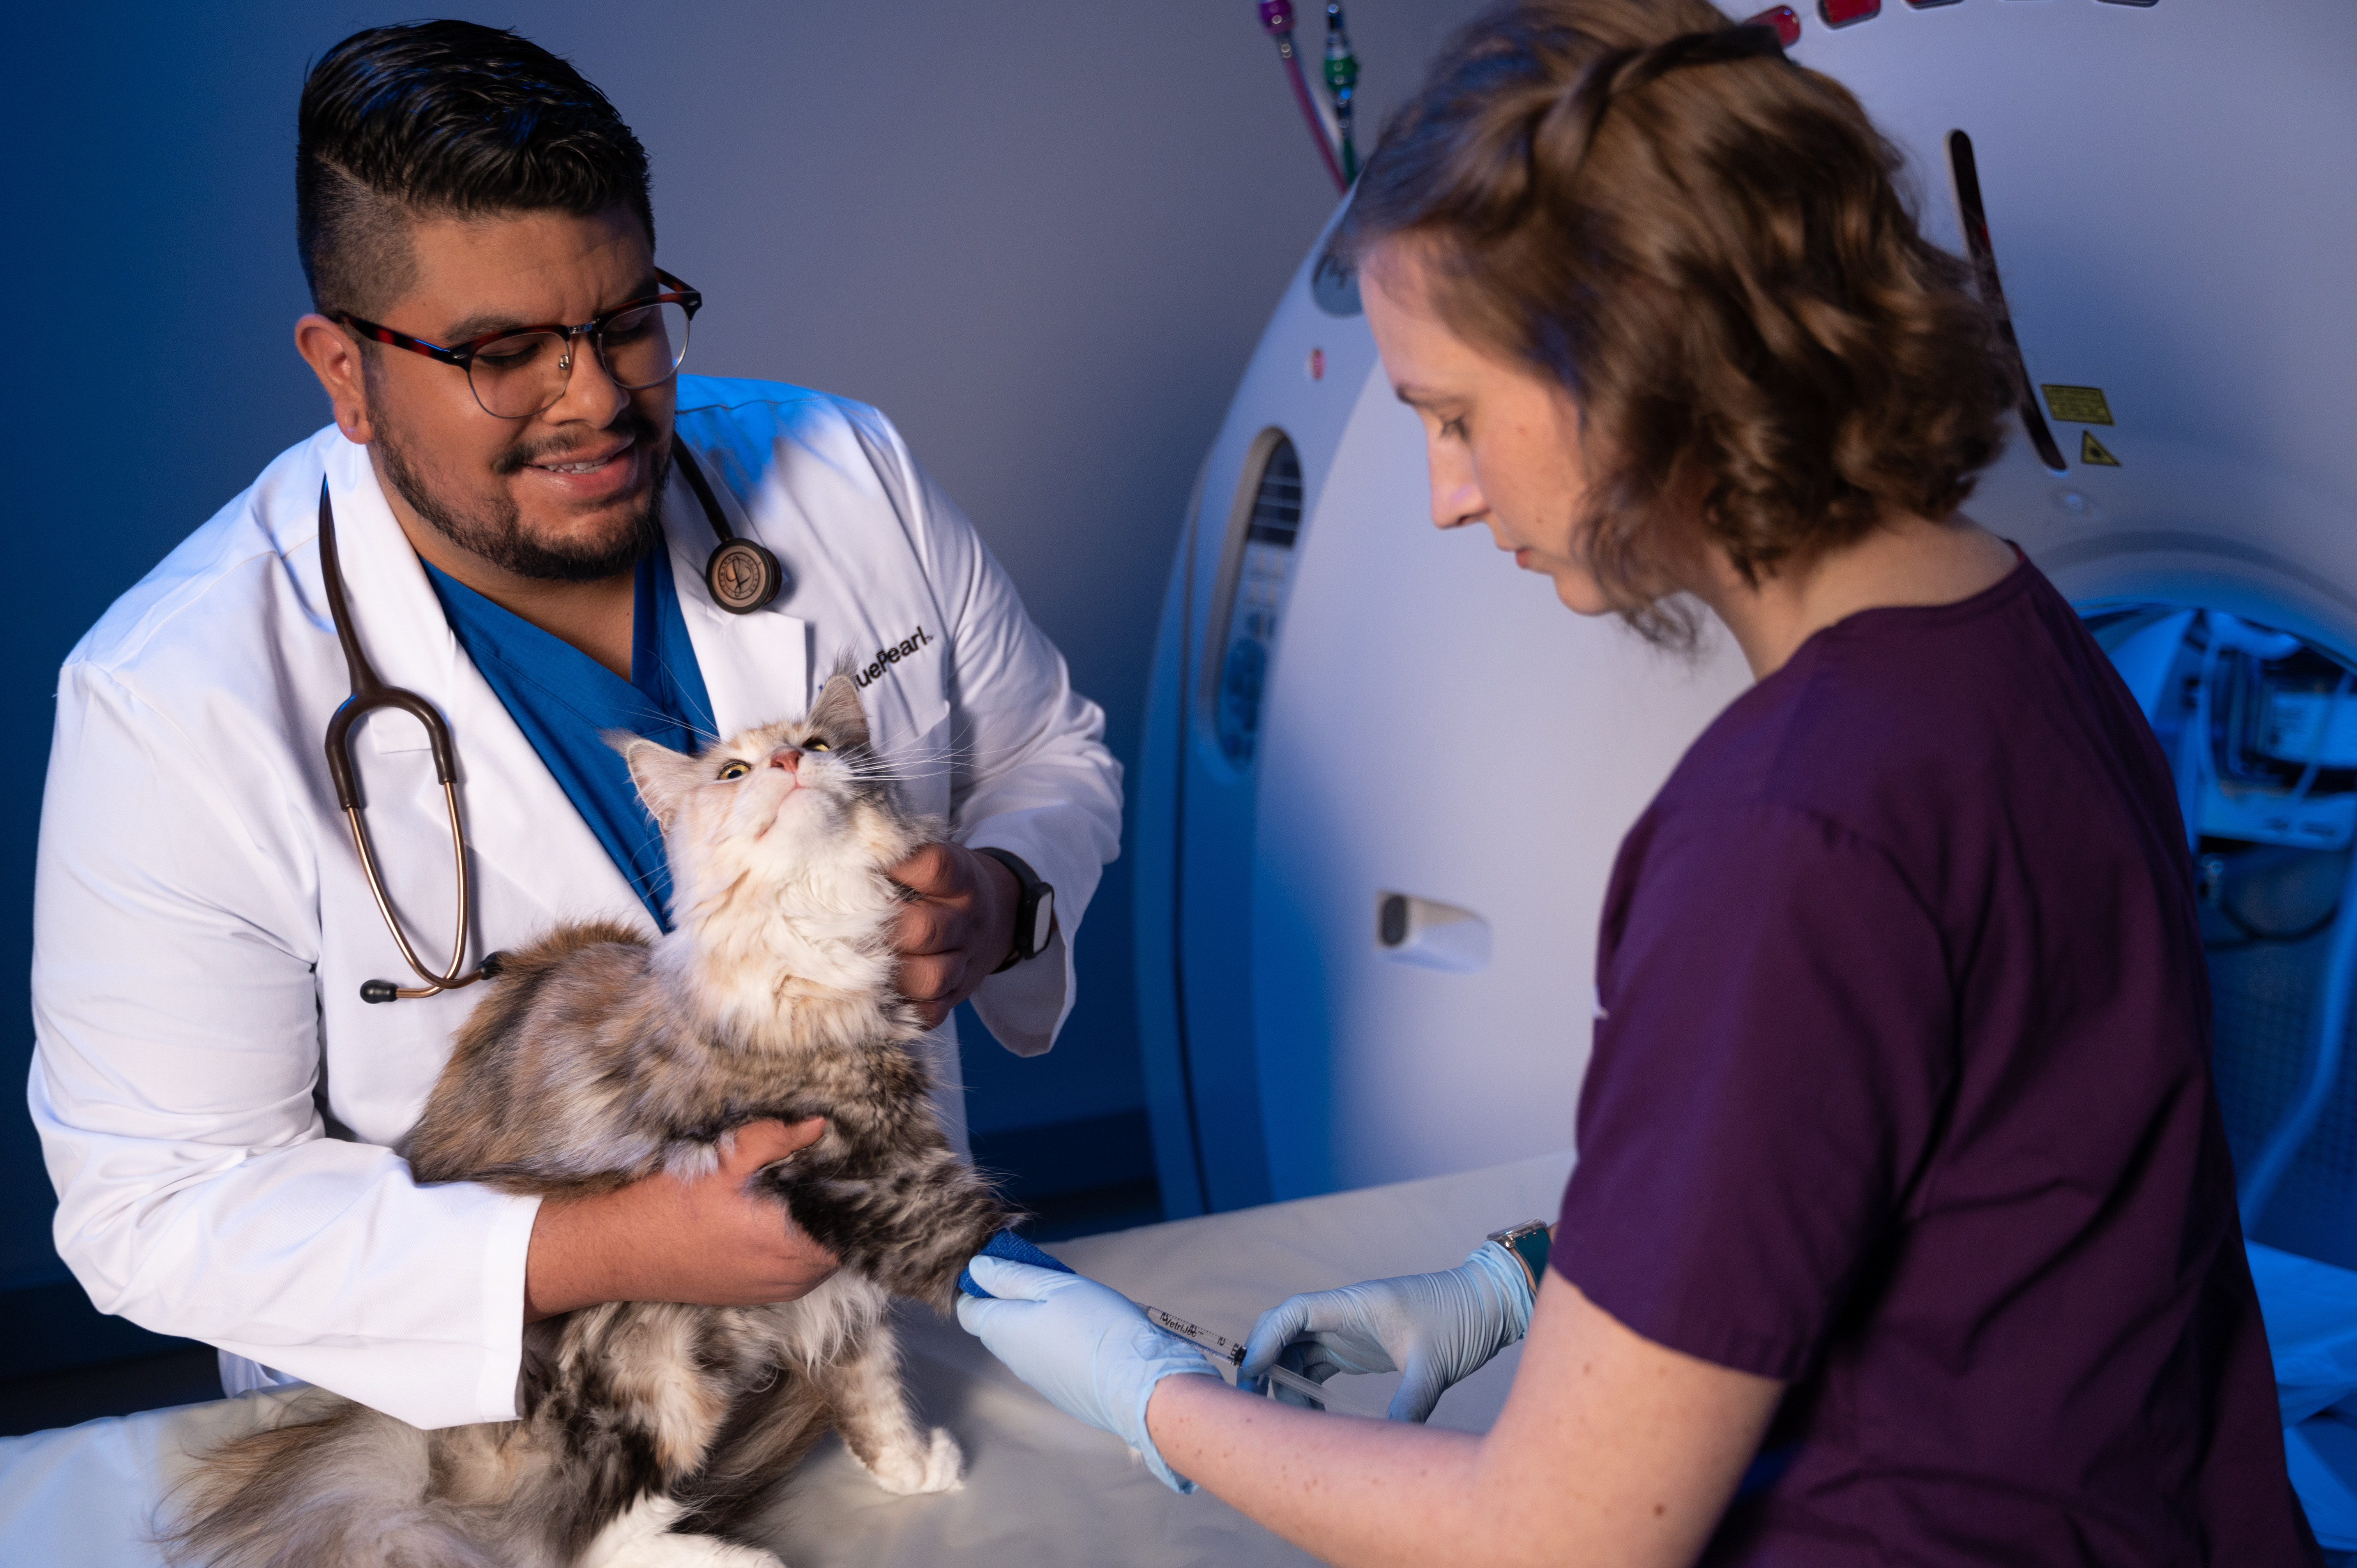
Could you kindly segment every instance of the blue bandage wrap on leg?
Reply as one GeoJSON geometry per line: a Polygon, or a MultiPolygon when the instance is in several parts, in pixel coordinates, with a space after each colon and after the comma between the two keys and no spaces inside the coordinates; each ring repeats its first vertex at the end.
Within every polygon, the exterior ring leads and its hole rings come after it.
{"type": "MultiPolygon", "coordinates": [[[[983,1255],[1071,1273],[1074,1271],[1012,1230],[1003,1229],[990,1239],[980,1251],[983,1255]]],[[[966,1295],[979,1299],[995,1299],[976,1283],[970,1270],[962,1270],[957,1282],[958,1288],[966,1295]]]]}

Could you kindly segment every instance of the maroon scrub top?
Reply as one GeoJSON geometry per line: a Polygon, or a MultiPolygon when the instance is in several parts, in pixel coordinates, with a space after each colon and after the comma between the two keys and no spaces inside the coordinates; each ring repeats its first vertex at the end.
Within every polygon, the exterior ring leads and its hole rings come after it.
{"type": "Polygon", "coordinates": [[[2071,607],[2027,564],[1987,591],[1950,607],[1869,609],[1819,632],[1706,731],[1623,843],[1600,929],[1596,1040],[1553,1265],[1620,1323],[1664,1347],[1791,1384],[1767,1443],[1704,1560],[1750,1564],[2275,1564],[2319,1561],[2287,1476],[2270,1359],[2239,1230],[2229,1156],[2209,1079],[2210,1003],[2183,830],[2169,768],[2132,698],[2071,607]]]}

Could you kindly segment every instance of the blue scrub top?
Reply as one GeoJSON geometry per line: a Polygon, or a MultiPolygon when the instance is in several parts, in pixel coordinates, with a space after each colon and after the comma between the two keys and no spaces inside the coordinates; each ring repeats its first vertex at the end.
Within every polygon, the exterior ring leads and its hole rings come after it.
{"type": "Polygon", "coordinates": [[[622,757],[605,743],[600,732],[621,729],[680,751],[694,752],[716,736],[711,704],[679,604],[668,553],[658,544],[636,569],[630,681],[626,682],[595,659],[508,611],[426,563],[423,564],[458,640],[661,928],[669,931],[671,885],[659,828],[640,800],[622,757]]]}

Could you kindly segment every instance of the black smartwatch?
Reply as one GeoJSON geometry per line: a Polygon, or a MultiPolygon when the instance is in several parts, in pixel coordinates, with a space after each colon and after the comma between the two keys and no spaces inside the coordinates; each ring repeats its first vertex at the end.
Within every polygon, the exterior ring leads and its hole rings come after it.
{"type": "Polygon", "coordinates": [[[1014,948],[993,973],[1002,972],[1025,961],[1037,957],[1049,944],[1054,933],[1054,890],[1050,885],[1041,880],[1027,863],[1011,852],[994,847],[977,847],[974,853],[996,859],[1015,875],[1021,890],[1016,914],[1014,948]]]}

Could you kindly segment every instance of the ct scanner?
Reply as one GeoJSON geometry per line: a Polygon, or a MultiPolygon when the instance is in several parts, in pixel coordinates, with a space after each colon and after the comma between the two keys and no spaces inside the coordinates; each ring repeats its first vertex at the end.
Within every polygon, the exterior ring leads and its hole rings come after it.
{"type": "MultiPolygon", "coordinates": [[[[2007,448],[1968,510],[2023,547],[2093,622],[2174,756],[2199,857],[2217,1009],[2218,1082],[2257,1237],[2357,1267],[2357,1072],[2345,1066],[2357,897],[2344,897],[2357,793],[2357,312],[2346,278],[2357,247],[2357,7],[2332,0],[1823,0],[1800,11],[1792,58],[1846,81],[1906,155],[1926,231],[1960,252],[1978,205],[2030,389],[2007,448]]],[[[1160,618],[1138,801],[1137,960],[1149,1099],[1162,1192],[1174,1217],[1487,1165],[1566,1145],[1587,1051],[1596,912],[1617,842],[1687,744],[1748,678],[1724,637],[1692,662],[1652,651],[1615,623],[1579,620],[1494,552],[1484,531],[1432,529],[1418,422],[1390,395],[1349,279],[1318,266],[1320,242],[1280,301],[1203,467],[1160,618]]]]}

